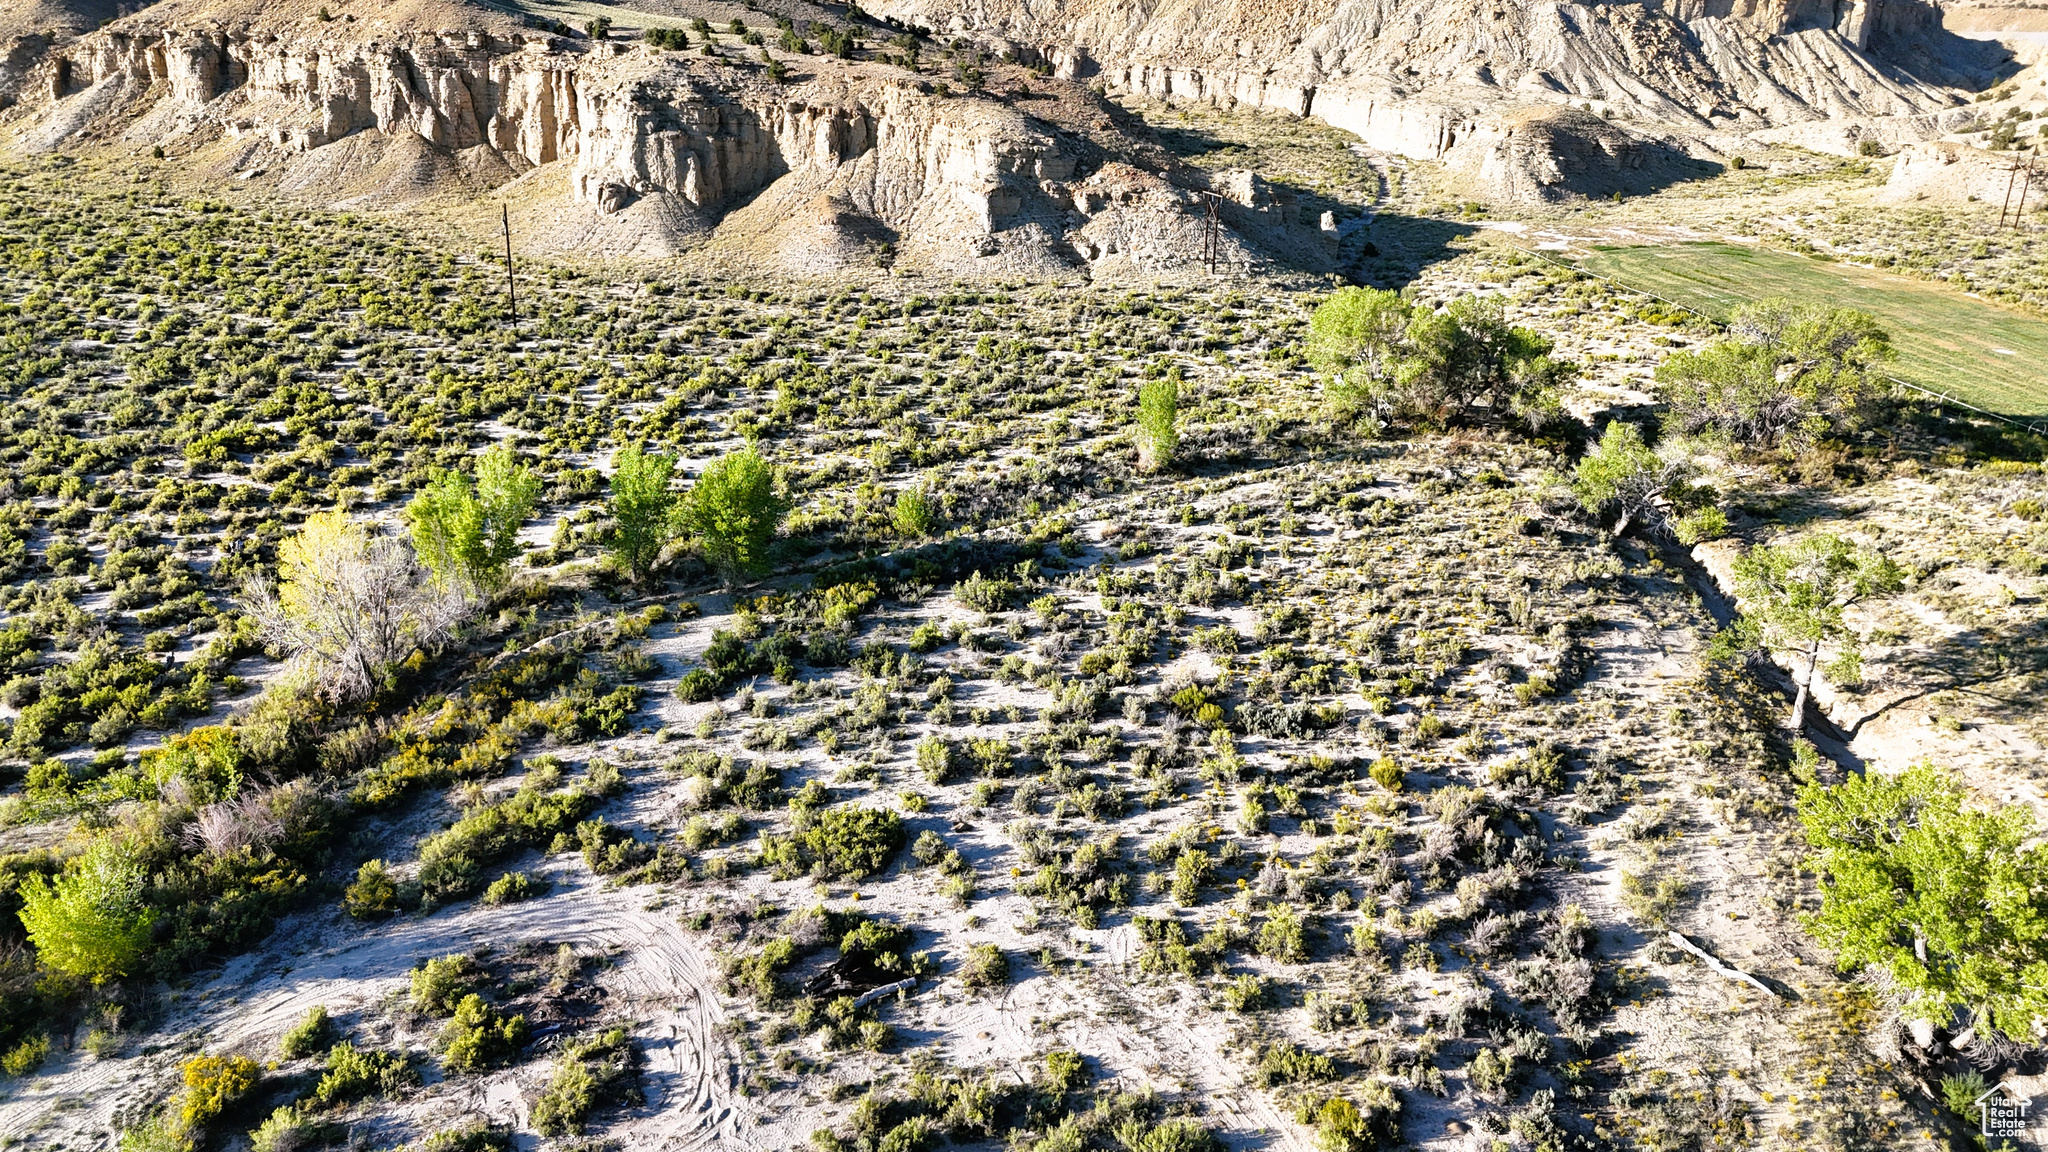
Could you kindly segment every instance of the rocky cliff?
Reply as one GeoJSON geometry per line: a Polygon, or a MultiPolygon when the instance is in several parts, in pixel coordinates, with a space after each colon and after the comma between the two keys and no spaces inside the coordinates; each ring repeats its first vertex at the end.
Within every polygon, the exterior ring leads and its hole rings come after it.
{"type": "MultiPolygon", "coordinates": [[[[1098,213],[1138,217],[1109,232],[1157,233],[1162,223],[1124,201],[1075,194],[1075,184],[1125,154],[1100,102],[1075,84],[1051,104],[1091,121],[1086,135],[990,98],[946,96],[902,69],[806,56],[781,83],[757,65],[551,35],[489,20],[438,33],[358,27],[337,19],[281,28],[194,20],[178,10],[153,9],[48,53],[26,73],[8,120],[16,146],[36,150],[97,144],[159,148],[198,167],[331,203],[391,206],[456,189],[472,191],[513,182],[560,191],[564,200],[538,231],[563,247],[608,254],[668,254],[723,233],[729,246],[761,246],[788,265],[813,270],[895,254],[953,270],[1053,269],[1116,253],[1118,246],[1085,236],[1098,213]]],[[[1153,173],[1155,200],[1183,215],[1197,194],[1187,179],[1153,173]]],[[[1154,245],[1159,260],[1187,260],[1200,238],[1154,245]]]]}
{"type": "Polygon", "coordinates": [[[1648,4],[1577,3],[1537,0],[1110,0],[885,0],[880,10],[941,29],[997,38],[1076,77],[1099,75],[1112,85],[1161,97],[1232,101],[1316,114],[1377,146],[1423,157],[1446,153],[1480,114],[1501,103],[1574,103],[1667,126],[1694,128],[1753,127],[1830,116],[1906,115],[1955,103],[1946,86],[1985,77],[1994,56],[1940,31],[1938,10],[1924,0],[1655,0],[1648,4]]]}
{"type": "MultiPolygon", "coordinates": [[[[1682,171],[1664,152],[1711,159],[1746,134],[1791,125],[1917,118],[1897,131],[1928,138],[1942,131],[1936,112],[1961,102],[1956,90],[1988,84],[2007,54],[2000,48],[1948,35],[1929,0],[1656,0],[1634,4],[1530,0],[881,0],[881,11],[946,32],[990,39],[1022,57],[1052,64],[1059,73],[1158,98],[1244,104],[1315,115],[1380,149],[1448,161],[1460,172],[1487,175],[1474,190],[1501,200],[1547,199],[1636,187],[1657,170],[1682,171]],[[1613,126],[1584,135],[1583,122],[1550,118],[1521,126],[1526,109],[1567,105],[1608,119],[1613,126]],[[1574,158],[1601,156],[1583,175],[1574,158]]],[[[1859,132],[1823,134],[1855,147],[1859,132]]]]}

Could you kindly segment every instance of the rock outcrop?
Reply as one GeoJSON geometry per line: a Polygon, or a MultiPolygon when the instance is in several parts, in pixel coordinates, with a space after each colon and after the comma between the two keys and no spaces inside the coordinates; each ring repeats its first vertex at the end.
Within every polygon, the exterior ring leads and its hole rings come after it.
{"type": "MultiPolygon", "coordinates": [[[[1120,153],[1106,113],[1094,104],[1089,134],[1065,132],[996,99],[942,96],[913,74],[884,65],[806,58],[806,75],[775,83],[758,67],[493,24],[447,32],[370,35],[335,20],[293,30],[195,23],[153,10],[51,52],[25,75],[21,105],[8,114],[17,146],[36,151],[96,143],[161,148],[193,164],[334,205],[393,207],[453,190],[473,192],[521,179],[559,188],[567,201],[541,231],[563,246],[604,254],[668,255],[712,238],[806,271],[866,260],[905,259],[958,271],[1052,269],[1082,265],[1093,255],[1145,253],[1157,263],[1192,259],[1190,244],[1088,239],[1095,214],[1133,212],[1147,220],[1168,199],[1184,214],[1194,198],[1186,176],[1153,175],[1163,200],[1142,210],[1106,197],[1094,214],[1072,188],[1120,153]]],[[[1154,223],[1097,228],[1116,235],[1159,231],[1154,223]]]]}
{"type": "Polygon", "coordinates": [[[1604,198],[1616,193],[1639,194],[1683,180],[1718,174],[1720,165],[1693,159],[1679,144],[1624,131],[1597,116],[1574,109],[1539,105],[1481,123],[1444,157],[1455,190],[1495,203],[1557,202],[1574,198],[1604,198]]]}
{"type": "Polygon", "coordinates": [[[1941,33],[1938,10],[1925,0],[1655,0],[1647,4],[1585,4],[1545,0],[1316,0],[885,0],[879,10],[941,30],[992,38],[1077,78],[1099,75],[1110,85],[1163,98],[1235,102],[1319,116],[1378,147],[1426,158],[1442,155],[1500,104],[1571,103],[1682,128],[1755,127],[1839,115],[1900,115],[1954,104],[1948,83],[1987,76],[1997,52],[1941,33]]]}
{"type": "Polygon", "coordinates": [[[1939,134],[1945,121],[1935,113],[1961,103],[1952,86],[1982,87],[2010,56],[2004,49],[1947,34],[1930,0],[1654,0],[1636,5],[1554,0],[882,0],[880,11],[948,33],[979,37],[1068,75],[1167,100],[1243,104],[1320,117],[1378,149],[1450,162],[1493,198],[1548,200],[1576,192],[1572,157],[1588,159],[1587,187],[1628,191],[1660,173],[1686,174],[1685,153],[1709,160],[1735,138],[1763,130],[1844,120],[1897,122],[1846,136],[1850,150],[1861,136],[1926,139],[1939,134]],[[1610,119],[1606,128],[1573,118],[1523,119],[1529,107],[1576,108],[1610,119]]]}
{"type": "Polygon", "coordinates": [[[1991,152],[1950,141],[1916,144],[1901,151],[1893,161],[1892,173],[1879,196],[1890,202],[1925,202],[1932,206],[1954,207],[1973,202],[2001,206],[2009,202],[2033,209],[2048,207],[2048,159],[2035,160],[2029,173],[2028,156],[2018,152],[1991,152]]]}

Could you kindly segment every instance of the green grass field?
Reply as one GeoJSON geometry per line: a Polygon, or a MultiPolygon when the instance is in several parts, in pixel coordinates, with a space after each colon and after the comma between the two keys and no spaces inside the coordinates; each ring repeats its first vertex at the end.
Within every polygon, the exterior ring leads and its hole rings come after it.
{"type": "Polygon", "coordinates": [[[1878,272],[1731,244],[1698,244],[1632,247],[1599,251],[1579,264],[1585,270],[1721,318],[1741,302],[1771,296],[1824,301],[1873,313],[1890,332],[1898,353],[1896,376],[1991,411],[2016,416],[2048,416],[2048,322],[1935,285],[1878,272]]]}

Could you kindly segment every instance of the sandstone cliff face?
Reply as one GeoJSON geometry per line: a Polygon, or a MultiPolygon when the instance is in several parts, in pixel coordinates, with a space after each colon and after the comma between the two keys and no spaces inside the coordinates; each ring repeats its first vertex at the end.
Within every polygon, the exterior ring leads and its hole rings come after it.
{"type": "MultiPolygon", "coordinates": [[[[279,190],[336,204],[390,207],[454,188],[480,191],[543,168],[568,201],[543,231],[567,247],[612,254],[669,254],[722,230],[735,245],[756,241],[790,266],[814,269],[900,247],[924,262],[963,271],[1041,269],[1074,265],[1105,246],[1083,238],[1092,218],[1070,189],[1107,155],[996,101],[936,97],[912,76],[888,68],[817,61],[816,75],[802,83],[770,84],[759,70],[620,44],[565,43],[541,33],[505,29],[360,37],[129,20],[48,54],[27,73],[21,105],[7,114],[17,146],[40,150],[96,141],[166,148],[236,178],[274,180],[279,190]]],[[[1172,190],[1182,210],[1192,194],[1172,190]]]]}
{"type": "Polygon", "coordinates": [[[994,38],[1075,76],[1099,75],[1110,85],[1156,97],[1242,103],[1317,115],[1380,148],[1423,157],[1440,157],[1501,107],[1533,103],[1589,103],[1601,110],[1690,130],[1747,129],[1820,117],[1911,114],[1953,104],[1956,98],[1941,86],[1954,78],[1939,68],[1905,69],[1869,54],[1939,35],[1937,10],[1923,0],[1654,0],[1650,5],[1590,4],[1537,0],[1132,0],[884,0],[881,11],[939,29],[994,38]]]}

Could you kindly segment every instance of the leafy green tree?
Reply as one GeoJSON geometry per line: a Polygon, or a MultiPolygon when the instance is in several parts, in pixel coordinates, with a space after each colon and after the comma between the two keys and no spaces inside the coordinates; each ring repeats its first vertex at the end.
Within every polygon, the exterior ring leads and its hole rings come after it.
{"type": "Polygon", "coordinates": [[[752,445],[718,459],[706,469],[688,495],[684,513],[688,527],[698,538],[705,557],[729,586],[766,574],[769,566],[768,548],[788,509],[788,503],[776,492],[774,470],[752,445]]]}
{"type": "Polygon", "coordinates": [[[1667,424],[1685,435],[1711,433],[1751,447],[1805,446],[1831,433],[1863,423],[1890,386],[1884,367],[1895,357],[1889,338],[1869,313],[1772,298],[1739,307],[1730,318],[1730,338],[1669,356],[1657,369],[1657,386],[1668,407],[1667,424]]]}
{"type": "Polygon", "coordinates": [[[406,515],[415,551],[443,586],[489,593],[504,587],[510,561],[518,553],[517,529],[532,513],[540,491],[540,480],[528,466],[517,462],[509,445],[500,443],[476,458],[476,480],[454,470],[437,470],[429,484],[408,504],[406,515]]]}
{"type": "Polygon", "coordinates": [[[1618,419],[1607,424],[1598,445],[1580,460],[1573,473],[1572,488],[1581,505],[1594,514],[1611,511],[1615,517],[1613,532],[1618,538],[1637,525],[1673,535],[1689,545],[1718,529],[1725,530],[1726,518],[1711,507],[1712,492],[1694,483],[1699,470],[1687,454],[1677,448],[1659,452],[1646,445],[1638,426],[1618,419]]]}
{"type": "Polygon", "coordinates": [[[112,840],[101,838],[76,858],[53,880],[35,874],[19,883],[20,917],[40,961],[51,969],[97,983],[134,972],[149,941],[154,914],[142,901],[143,872],[112,840]]]}
{"type": "Polygon", "coordinates": [[[1974,1026],[2029,1044],[2048,1020],[2048,846],[2032,841],[2033,819],[2026,807],[2010,804],[1988,811],[1966,807],[1966,790],[1951,774],[1924,762],[1893,778],[1869,772],[1836,786],[1808,785],[1800,794],[1799,811],[1822,883],[1822,906],[1806,920],[1815,937],[1837,950],[1842,969],[1874,968],[1887,973],[1910,1018],[1946,1026],[1961,1012],[1972,1013],[1974,1026]]]}
{"type": "Polygon", "coordinates": [[[614,457],[607,510],[614,521],[610,550],[637,582],[646,583],[665,546],[676,537],[683,523],[681,495],[670,488],[676,471],[675,457],[644,452],[637,444],[620,448],[614,457]]]}
{"type": "Polygon", "coordinates": [[[1762,651],[1787,654],[1804,665],[1789,719],[1795,732],[1803,727],[1804,709],[1823,645],[1835,645],[1839,654],[1826,671],[1844,683],[1858,678],[1861,667],[1860,637],[1846,624],[1845,610],[1857,603],[1896,592],[1903,585],[1904,571],[1881,551],[1830,533],[1819,533],[1785,545],[1760,546],[1747,552],[1733,565],[1734,584],[1744,610],[1738,622],[1718,636],[1709,654],[1719,659],[1762,651]]]}
{"type": "Polygon", "coordinates": [[[1139,389],[1138,404],[1138,431],[1139,467],[1145,471],[1155,471],[1170,464],[1179,444],[1178,426],[1179,374],[1176,368],[1166,377],[1145,382],[1139,389]]]}
{"type": "Polygon", "coordinates": [[[1389,291],[1347,287],[1330,296],[1311,316],[1307,351],[1312,363],[1332,376],[1326,394],[1333,417],[1377,425],[1393,419],[1440,426],[1480,416],[1539,425],[1556,411],[1556,389],[1572,374],[1569,367],[1551,357],[1552,344],[1530,330],[1509,324],[1498,297],[1464,297],[1439,310],[1418,306],[1389,291]]]}
{"type": "Polygon", "coordinates": [[[1332,376],[1326,390],[1326,401],[1336,419],[1381,419],[1391,400],[1422,367],[1410,355],[1405,333],[1417,309],[1396,292],[1351,286],[1335,292],[1312,312],[1306,349],[1312,364],[1332,376]]]}
{"type": "Polygon", "coordinates": [[[1896,591],[1905,583],[1905,571],[1878,549],[1829,533],[1818,533],[1791,543],[1750,548],[1735,564],[1735,591],[1743,603],[1741,619],[1714,638],[1713,658],[1760,652],[1783,652],[1806,664],[1798,679],[1798,693],[1792,697],[1792,731],[1806,727],[1806,701],[1823,647],[1832,644],[1838,652],[1826,673],[1848,684],[1863,673],[1862,637],[1847,625],[1845,610],[1896,591]]]}
{"type": "Polygon", "coordinates": [[[1531,330],[1509,324],[1499,296],[1467,296],[1454,301],[1439,312],[1421,312],[1410,325],[1409,339],[1426,365],[1403,402],[1406,411],[1427,422],[1443,426],[1482,408],[1497,420],[1511,418],[1536,426],[1556,411],[1556,389],[1572,374],[1566,365],[1549,357],[1553,344],[1531,330]]]}

